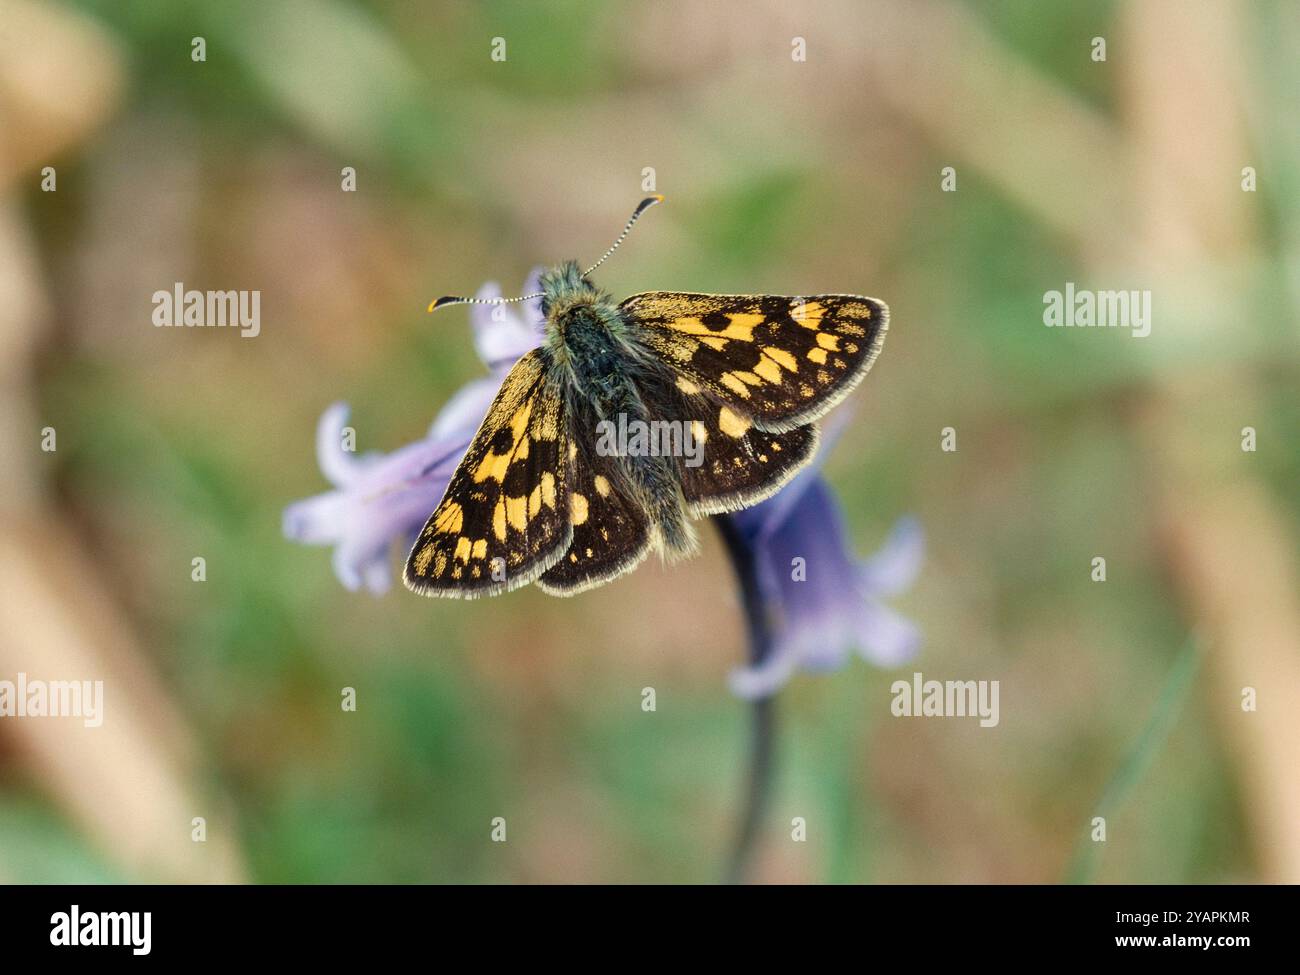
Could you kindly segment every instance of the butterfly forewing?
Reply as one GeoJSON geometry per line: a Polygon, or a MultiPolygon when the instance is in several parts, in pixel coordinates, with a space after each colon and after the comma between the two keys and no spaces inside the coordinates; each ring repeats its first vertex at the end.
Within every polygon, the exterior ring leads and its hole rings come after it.
{"type": "Polygon", "coordinates": [[[572,537],[568,474],[570,434],[566,421],[563,393],[548,373],[545,351],[533,349],[512,368],[457,469],[442,500],[418,536],[407,561],[404,578],[408,587],[421,594],[472,597],[507,591],[532,582],[562,556],[572,537]]]}
{"type": "Polygon", "coordinates": [[[683,375],[688,390],[695,386],[762,429],[778,432],[792,430],[818,418],[843,399],[864,376],[881,350],[888,321],[888,308],[877,299],[847,295],[792,297],[765,295],[715,295],[651,291],[628,298],[618,307],[642,344],[683,375]]]}

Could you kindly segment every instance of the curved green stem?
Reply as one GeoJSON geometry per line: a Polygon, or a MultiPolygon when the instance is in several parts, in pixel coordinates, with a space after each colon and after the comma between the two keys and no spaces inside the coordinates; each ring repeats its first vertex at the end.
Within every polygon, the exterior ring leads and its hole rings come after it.
{"type": "MultiPolygon", "coordinates": [[[[775,715],[774,695],[755,700],[752,704],[749,773],[738,826],[725,876],[726,883],[743,883],[748,878],[758,843],[762,821],[770,797],[774,771],[775,715]]],[[[758,582],[757,567],[752,551],[732,518],[724,514],[713,518],[724,541],[740,586],[749,648],[749,664],[755,666],[765,661],[771,651],[772,639],[767,610],[758,582]]]]}

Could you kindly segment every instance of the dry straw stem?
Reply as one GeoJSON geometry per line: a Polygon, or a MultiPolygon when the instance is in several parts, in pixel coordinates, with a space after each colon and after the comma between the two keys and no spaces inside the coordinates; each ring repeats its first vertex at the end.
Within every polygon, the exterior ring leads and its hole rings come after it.
{"type": "MultiPolygon", "coordinates": [[[[1239,428],[1255,418],[1226,423],[1221,406],[1250,409],[1253,398],[1248,370],[1228,365],[1208,393],[1202,385],[1171,380],[1153,390],[1138,430],[1156,461],[1156,485],[1164,517],[1165,555],[1190,616],[1210,631],[1211,711],[1219,720],[1238,761],[1262,877],[1273,882],[1300,883],[1300,769],[1295,742],[1300,741],[1300,614],[1293,534],[1276,501],[1254,471],[1255,455],[1240,451],[1239,428]],[[1262,700],[1258,711],[1246,714],[1240,707],[1242,688],[1255,686],[1262,700]],[[1219,449],[1205,449],[1205,438],[1217,436],[1219,449]]],[[[1128,5],[1121,24],[1132,55],[1126,86],[1140,185],[1150,204],[1143,209],[1141,247],[1151,268],[1210,266],[1236,252],[1256,250],[1252,205],[1256,197],[1240,192],[1237,173],[1250,156],[1244,105],[1255,99],[1235,67],[1244,62],[1243,6],[1224,2],[1186,5],[1166,1],[1128,5]]],[[[1252,305],[1245,290],[1213,293],[1186,280],[1191,301],[1219,309],[1246,309],[1252,305]]],[[[1246,331],[1263,324],[1223,314],[1227,329],[1246,331]]]]}
{"type": "MultiPolygon", "coordinates": [[[[182,716],[123,616],[110,589],[112,567],[95,563],[60,511],[43,500],[51,494],[45,478],[55,456],[39,451],[42,424],[33,391],[32,361],[52,306],[40,280],[34,246],[12,203],[20,180],[36,180],[38,170],[105,121],[115,102],[122,75],[119,56],[109,39],[89,22],[55,6],[18,0],[0,0],[0,295],[0,374],[4,398],[0,403],[0,539],[0,677],[12,680],[19,671],[36,680],[103,680],[103,725],[88,729],[79,718],[9,718],[0,723],[0,735],[82,833],[94,839],[105,859],[129,878],[169,881],[230,882],[244,877],[227,804],[195,787],[200,764],[182,716]],[[191,842],[191,821],[194,816],[206,817],[209,827],[206,843],[191,842]]],[[[0,852],[0,880],[8,870],[0,852]]]]}
{"type": "MultiPolygon", "coordinates": [[[[1162,346],[1172,358],[1189,348],[1251,348],[1259,322],[1203,311],[1249,308],[1248,273],[1260,248],[1251,195],[1240,193],[1238,173],[1252,159],[1245,140],[1249,106],[1261,100],[1237,68],[1247,61],[1240,3],[1158,0],[1122,5],[1110,37],[1111,60],[1097,69],[1117,72],[1123,122],[1113,125],[1016,57],[962,7],[947,3],[885,2],[872,6],[878,91],[944,150],[979,172],[1045,224],[1064,234],[1084,262],[1080,273],[1094,280],[1149,280],[1162,305],[1156,328],[1175,335],[1162,346]],[[914,83],[923,68],[931,83],[914,83]]],[[[1209,711],[1219,719],[1238,765],[1261,876],[1273,882],[1300,883],[1300,779],[1295,744],[1300,738],[1300,608],[1292,529],[1237,440],[1253,399],[1249,368],[1239,363],[1217,361],[1211,387],[1178,370],[1157,369],[1134,416],[1132,431],[1151,460],[1147,484],[1163,516],[1162,550],[1192,627],[1203,626],[1209,653],[1209,711]],[[1259,689],[1259,712],[1240,711],[1242,687],[1259,689]],[[1221,418],[1225,404],[1246,409],[1241,422],[1221,418]]]]}

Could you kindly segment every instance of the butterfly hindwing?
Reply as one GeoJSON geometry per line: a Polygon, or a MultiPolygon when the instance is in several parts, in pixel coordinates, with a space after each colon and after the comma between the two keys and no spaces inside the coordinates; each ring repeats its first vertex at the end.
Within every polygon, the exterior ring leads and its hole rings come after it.
{"type": "Polygon", "coordinates": [[[696,450],[677,456],[677,469],[688,510],[693,517],[728,512],[751,506],[777,493],[815,454],[819,438],[816,426],[809,424],[781,432],[766,431],[754,425],[749,419],[688,382],[674,382],[670,375],[665,383],[646,384],[642,392],[650,411],[659,418],[680,419],[689,427],[696,450]]]}
{"type": "Polygon", "coordinates": [[[628,298],[618,306],[641,343],[682,374],[687,391],[696,386],[761,428],[777,432],[792,430],[818,418],[843,399],[867,372],[882,348],[888,321],[888,308],[877,299],[847,295],[792,297],[765,295],[715,295],[650,291],[628,298]]]}
{"type": "Polygon", "coordinates": [[[635,568],[645,557],[651,547],[652,530],[644,508],[615,458],[600,455],[591,447],[592,439],[577,434],[574,441],[586,445],[583,449],[571,448],[569,476],[572,538],[568,549],[558,561],[537,580],[538,587],[552,595],[562,596],[573,595],[599,585],[635,568]]]}
{"type": "Polygon", "coordinates": [[[549,374],[546,351],[534,350],[520,359],[509,373],[450,482],[444,496],[413,544],[403,577],[409,589],[427,595],[473,597],[503,592],[531,583],[567,551],[572,535],[569,492],[569,437],[562,390],[549,374]]]}

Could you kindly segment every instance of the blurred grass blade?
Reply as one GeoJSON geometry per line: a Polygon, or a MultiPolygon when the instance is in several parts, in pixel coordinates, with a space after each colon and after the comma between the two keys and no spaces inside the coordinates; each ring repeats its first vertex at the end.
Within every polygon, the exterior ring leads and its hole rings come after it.
{"type": "MultiPolygon", "coordinates": [[[[1197,671],[1202,654],[1202,639],[1198,633],[1193,633],[1176,660],[1153,711],[1141,733],[1108,782],[1093,815],[1110,819],[1151,764],[1171,732],[1197,671]]],[[[1097,867],[1099,844],[1086,835],[1079,843],[1066,876],[1066,882],[1078,884],[1090,882],[1097,867]]]]}

